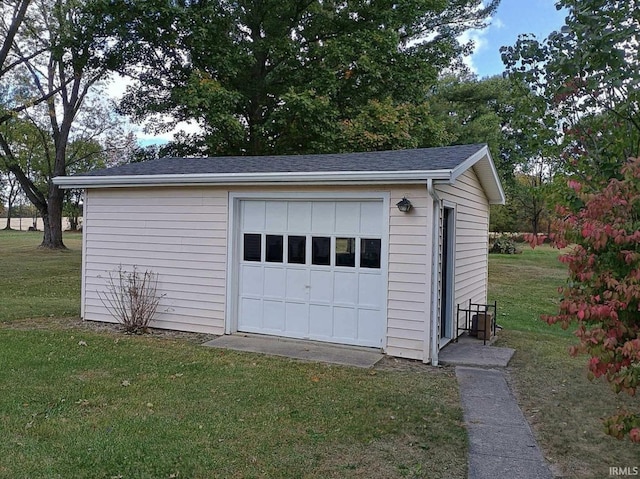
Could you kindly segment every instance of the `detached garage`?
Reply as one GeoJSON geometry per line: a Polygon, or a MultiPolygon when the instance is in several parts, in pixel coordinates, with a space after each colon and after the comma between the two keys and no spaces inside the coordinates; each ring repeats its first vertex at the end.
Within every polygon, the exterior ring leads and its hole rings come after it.
{"type": "Polygon", "coordinates": [[[83,176],[57,177],[54,182],[64,188],[85,188],[81,315],[85,320],[114,321],[100,300],[109,272],[117,268],[150,270],[158,274],[158,288],[163,295],[153,327],[218,334],[254,333],[377,348],[390,355],[437,363],[438,350],[457,335],[455,304],[469,302],[486,303],[489,205],[504,203],[504,195],[486,144],[453,147],[344,154],[248,157],[166,158],[91,172],[83,176]]]}

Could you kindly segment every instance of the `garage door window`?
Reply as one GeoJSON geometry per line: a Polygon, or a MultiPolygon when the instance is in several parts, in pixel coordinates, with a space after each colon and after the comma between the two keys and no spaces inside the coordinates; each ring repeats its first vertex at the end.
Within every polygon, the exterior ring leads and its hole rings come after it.
{"type": "Polygon", "coordinates": [[[306,260],[306,236],[288,236],[288,263],[295,264],[305,264],[306,260]]]}
{"type": "Polygon", "coordinates": [[[283,235],[266,235],[266,262],[283,263],[283,235]]]}
{"type": "Polygon", "coordinates": [[[355,238],[336,238],[335,255],[335,265],[338,266],[355,267],[355,244],[356,246],[355,238]]]}
{"type": "MultiPolygon", "coordinates": [[[[331,237],[321,237],[313,236],[311,240],[311,261],[312,265],[331,266],[331,258],[333,253],[335,267],[354,267],[358,266],[363,268],[380,269],[381,265],[381,239],[373,238],[360,238],[359,264],[356,263],[356,250],[357,238],[336,237],[333,250],[331,237]]],[[[287,244],[287,255],[286,262],[290,264],[306,264],[306,249],[307,237],[299,235],[286,236],[282,235],[264,235],[265,241],[265,255],[263,261],[262,254],[262,243],[263,235],[254,233],[244,233],[243,238],[243,260],[249,262],[257,262],[284,263],[284,245],[287,244]]]]}
{"type": "Polygon", "coordinates": [[[244,234],[244,251],[243,255],[244,261],[248,261],[261,262],[261,234],[244,234]]]}
{"type": "Polygon", "coordinates": [[[381,264],[380,262],[381,252],[381,239],[368,239],[362,238],[361,243],[360,266],[364,268],[374,268],[379,269],[381,264]]]}
{"type": "Polygon", "coordinates": [[[330,265],[330,261],[331,257],[330,253],[331,251],[331,237],[312,237],[312,264],[317,265],[330,265]]]}

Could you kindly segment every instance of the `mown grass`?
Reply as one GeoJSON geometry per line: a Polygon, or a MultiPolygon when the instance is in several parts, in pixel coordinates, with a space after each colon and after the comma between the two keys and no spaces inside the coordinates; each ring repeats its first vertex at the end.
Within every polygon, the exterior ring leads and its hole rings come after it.
{"type": "Polygon", "coordinates": [[[184,340],[93,331],[64,325],[78,322],[77,318],[51,320],[77,311],[78,287],[68,285],[79,280],[79,252],[67,238],[71,251],[51,254],[35,250],[40,238],[11,233],[0,236],[3,257],[14,273],[2,269],[2,281],[11,278],[13,294],[2,293],[0,336],[0,477],[15,478],[349,478],[463,478],[466,474],[466,439],[456,382],[451,371],[416,366],[405,369],[363,370],[211,349],[184,340]],[[53,297],[64,299],[54,307],[39,304],[53,297]],[[16,321],[21,314],[45,318],[16,321]],[[52,285],[61,285],[62,293],[52,285]]]}
{"type": "Polygon", "coordinates": [[[507,324],[509,328],[524,331],[547,333],[552,331],[560,335],[570,336],[572,334],[555,326],[551,329],[547,323],[541,320],[541,314],[551,314],[556,310],[559,295],[557,291],[558,287],[562,285],[566,278],[566,266],[559,262],[558,257],[562,253],[547,246],[539,247],[533,250],[524,245],[522,254],[514,255],[491,254],[489,264],[490,298],[498,301],[498,324],[507,324]]]}
{"type": "Polygon", "coordinates": [[[638,400],[624,395],[615,395],[604,381],[589,382],[586,373],[586,356],[572,357],[568,354],[568,347],[577,342],[571,331],[565,331],[557,326],[549,326],[539,318],[540,314],[555,312],[559,295],[556,289],[566,281],[566,267],[557,261],[558,251],[545,246],[532,250],[525,248],[522,255],[491,255],[489,272],[490,280],[490,297],[498,301],[498,323],[504,327],[497,345],[515,348],[516,352],[510,366],[512,383],[523,411],[532,424],[546,456],[555,467],[557,474],[568,478],[600,478],[609,476],[609,467],[640,467],[640,448],[627,441],[619,441],[604,434],[601,419],[617,412],[619,408],[638,408],[638,400]]]}
{"type": "Polygon", "coordinates": [[[0,422],[4,432],[0,447],[0,477],[123,477],[140,478],[185,477],[422,477],[429,470],[429,477],[465,477],[465,437],[452,375],[446,374],[371,371],[300,362],[210,349],[184,342],[140,337],[97,334],[74,331],[32,331],[0,329],[0,381],[5,392],[0,398],[0,422]]]}
{"type": "MultiPolygon", "coordinates": [[[[37,251],[41,234],[0,232],[0,382],[3,392],[0,396],[0,477],[25,478],[110,477],[302,477],[306,478],[343,477],[464,477],[466,473],[466,442],[455,379],[448,370],[366,371],[207,349],[190,342],[66,328],[64,317],[76,323],[79,306],[80,235],[66,236],[67,252],[37,251]]],[[[614,395],[605,383],[586,380],[586,357],[570,358],[567,348],[576,341],[570,333],[540,321],[540,313],[554,313],[557,303],[557,288],[565,279],[565,267],[557,262],[558,251],[545,247],[514,256],[490,255],[490,296],[499,302],[500,344],[517,349],[509,371],[519,401],[548,458],[562,477],[608,477],[609,467],[640,466],[638,447],[604,435],[600,419],[616,412],[618,408],[637,405],[637,399],[614,395]]]]}
{"type": "Polygon", "coordinates": [[[75,316],[79,315],[81,249],[82,239],[81,234],[65,234],[64,241],[69,250],[57,251],[47,251],[36,248],[42,241],[42,232],[0,231],[0,322],[26,318],[75,316]]]}

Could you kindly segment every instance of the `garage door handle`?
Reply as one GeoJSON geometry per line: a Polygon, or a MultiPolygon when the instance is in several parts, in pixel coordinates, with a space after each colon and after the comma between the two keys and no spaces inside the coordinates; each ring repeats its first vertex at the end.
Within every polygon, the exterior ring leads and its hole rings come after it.
{"type": "Polygon", "coordinates": [[[310,285],[305,285],[305,289],[310,289],[310,285]]]}

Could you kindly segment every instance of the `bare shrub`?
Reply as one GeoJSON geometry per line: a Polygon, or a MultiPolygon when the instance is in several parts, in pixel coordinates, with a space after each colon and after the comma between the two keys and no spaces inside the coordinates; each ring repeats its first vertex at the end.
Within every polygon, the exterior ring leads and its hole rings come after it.
{"type": "Polygon", "coordinates": [[[124,328],[126,332],[138,334],[147,332],[149,324],[156,312],[160,299],[165,295],[158,295],[157,290],[158,274],[146,269],[142,274],[134,265],[132,271],[127,271],[120,265],[116,269],[110,272],[108,276],[106,292],[98,291],[98,295],[107,310],[124,328]]]}

